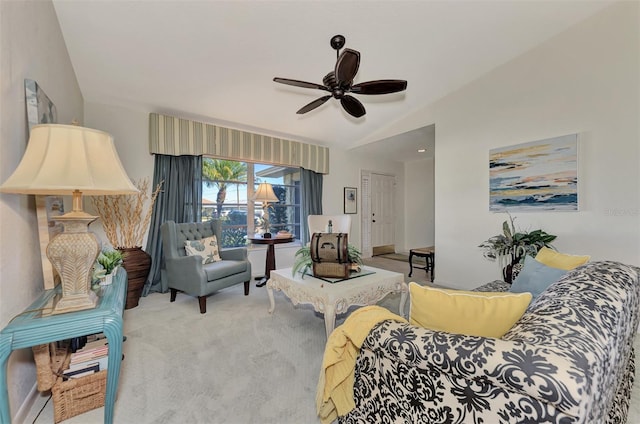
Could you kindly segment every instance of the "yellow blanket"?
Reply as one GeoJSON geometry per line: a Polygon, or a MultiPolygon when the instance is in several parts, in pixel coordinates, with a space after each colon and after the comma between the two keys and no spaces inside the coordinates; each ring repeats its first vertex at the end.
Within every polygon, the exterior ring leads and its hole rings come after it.
{"type": "Polygon", "coordinates": [[[355,311],[346,319],[344,323],[333,331],[329,337],[325,349],[323,362],[317,389],[316,402],[317,412],[322,424],[327,424],[346,414],[356,406],[353,396],[354,376],[356,359],[363,342],[373,327],[378,323],[385,320],[394,320],[402,322],[408,322],[403,318],[382,307],[374,305],[361,308],[355,311]]]}

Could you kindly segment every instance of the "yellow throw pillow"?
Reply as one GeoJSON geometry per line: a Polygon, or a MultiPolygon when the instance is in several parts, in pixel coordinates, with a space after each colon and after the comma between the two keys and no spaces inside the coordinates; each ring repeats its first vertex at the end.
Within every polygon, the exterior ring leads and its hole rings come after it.
{"type": "Polygon", "coordinates": [[[590,260],[590,256],[586,255],[572,255],[560,253],[550,248],[542,247],[535,257],[537,261],[553,268],[565,270],[571,270],[586,263],[590,260]]]}
{"type": "Polygon", "coordinates": [[[527,308],[532,298],[531,293],[489,292],[480,292],[423,287],[411,281],[410,285],[410,324],[419,326],[438,331],[477,336],[501,338],[523,314],[527,308]]]}

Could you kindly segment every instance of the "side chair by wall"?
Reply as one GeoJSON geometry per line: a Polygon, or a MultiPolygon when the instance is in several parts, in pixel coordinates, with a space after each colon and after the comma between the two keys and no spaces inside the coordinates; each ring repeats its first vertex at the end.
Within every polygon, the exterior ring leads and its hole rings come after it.
{"type": "Polygon", "coordinates": [[[202,256],[194,255],[190,257],[185,249],[185,241],[198,241],[215,235],[220,244],[222,232],[219,219],[206,222],[192,223],[176,223],[172,221],[167,221],[161,225],[161,232],[167,279],[171,294],[170,302],[174,302],[178,291],[198,298],[201,313],[206,313],[206,298],[216,291],[240,283],[244,283],[244,294],[248,296],[251,278],[251,264],[248,259],[247,249],[243,247],[224,249],[219,249],[220,260],[205,264],[202,256]]]}

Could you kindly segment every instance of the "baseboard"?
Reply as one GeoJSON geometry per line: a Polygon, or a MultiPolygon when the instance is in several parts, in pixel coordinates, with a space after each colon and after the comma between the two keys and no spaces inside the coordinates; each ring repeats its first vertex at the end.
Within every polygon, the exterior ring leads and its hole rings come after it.
{"type": "Polygon", "coordinates": [[[12,422],[17,423],[24,423],[35,403],[39,394],[40,394],[37,389],[37,381],[31,389],[15,415],[12,420],[12,422]]]}
{"type": "Polygon", "coordinates": [[[379,246],[373,247],[373,256],[381,255],[386,254],[390,254],[395,253],[395,245],[385,245],[383,246],[379,246]]]}

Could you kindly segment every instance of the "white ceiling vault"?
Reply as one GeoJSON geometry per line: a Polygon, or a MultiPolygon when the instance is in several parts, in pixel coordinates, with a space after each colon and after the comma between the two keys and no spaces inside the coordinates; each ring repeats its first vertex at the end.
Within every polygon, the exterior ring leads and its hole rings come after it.
{"type": "Polygon", "coordinates": [[[53,0],[71,60],[85,101],[153,111],[251,131],[329,146],[352,148],[375,139],[376,134],[484,74],[606,7],[611,1],[554,0],[550,1],[457,1],[309,1],[119,0],[53,0]],[[322,84],[322,77],[334,68],[337,55],[328,42],[336,33],[346,36],[346,46],[361,53],[360,69],[353,83],[379,79],[405,79],[409,87],[402,93],[374,96],[356,95],[368,112],[363,118],[357,119],[347,114],[335,99],[304,115],[297,115],[296,110],[327,92],[273,83],[274,76],[322,84]]]}

